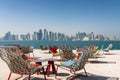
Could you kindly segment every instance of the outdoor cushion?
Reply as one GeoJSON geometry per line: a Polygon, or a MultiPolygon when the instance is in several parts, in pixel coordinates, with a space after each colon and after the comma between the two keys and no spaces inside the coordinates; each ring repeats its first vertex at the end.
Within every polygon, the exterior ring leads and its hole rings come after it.
{"type": "Polygon", "coordinates": [[[50,49],[52,53],[57,53],[57,49],[53,47],[50,48],[50,49]]]}
{"type": "Polygon", "coordinates": [[[74,63],[76,62],[73,60],[68,60],[70,61],[65,61],[61,63],[61,65],[66,66],[70,66],[74,63]]]}

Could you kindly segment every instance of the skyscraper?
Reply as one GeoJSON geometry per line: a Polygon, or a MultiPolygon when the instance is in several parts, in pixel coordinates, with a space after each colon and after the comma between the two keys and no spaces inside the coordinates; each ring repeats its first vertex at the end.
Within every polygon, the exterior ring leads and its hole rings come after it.
{"type": "Polygon", "coordinates": [[[11,32],[9,32],[5,34],[4,39],[5,40],[10,40],[10,38],[11,32]]]}
{"type": "Polygon", "coordinates": [[[42,39],[47,40],[48,40],[48,33],[47,29],[44,29],[44,38],[42,39]]]}
{"type": "Polygon", "coordinates": [[[42,40],[42,34],[43,36],[42,31],[41,29],[40,29],[37,35],[37,39],[40,40],[42,40]]]}

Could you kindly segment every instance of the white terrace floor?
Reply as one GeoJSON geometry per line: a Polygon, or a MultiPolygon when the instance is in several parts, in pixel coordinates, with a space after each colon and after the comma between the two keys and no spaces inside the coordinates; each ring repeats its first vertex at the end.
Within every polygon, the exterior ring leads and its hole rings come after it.
{"type": "MultiPolygon", "coordinates": [[[[87,72],[89,77],[93,75],[93,79],[87,78],[89,79],[85,78],[87,79],[76,79],[79,80],[96,80],[98,79],[94,79],[94,77],[99,78],[99,80],[114,80],[111,78],[112,79],[108,79],[111,77],[115,78],[113,77],[118,77],[120,80],[120,50],[111,50],[110,53],[110,55],[105,55],[105,54],[103,55],[101,51],[101,55],[98,56],[101,58],[95,59],[90,59],[91,61],[96,60],[98,60],[98,63],[92,62],[94,63],[87,63],[85,66],[87,72]]],[[[0,80],[7,80],[8,74],[9,76],[9,72],[10,72],[8,67],[5,62],[3,62],[0,58],[0,80]]],[[[65,69],[58,68],[58,78],[62,78],[60,79],[65,80],[72,75],[74,74],[70,74],[69,71],[63,70],[65,69]]],[[[34,49],[34,53],[36,57],[42,57],[39,59],[50,58],[52,57],[52,55],[44,52],[42,52],[38,49],[34,49]]],[[[45,80],[42,78],[44,78],[43,74],[38,75],[36,74],[32,75],[40,79],[36,79],[39,80],[45,80]]],[[[55,78],[54,74],[50,74],[50,77],[47,77],[47,80],[55,80],[55,78]]],[[[17,77],[19,77],[19,75],[13,73],[11,77],[11,80],[13,80],[17,77]]],[[[80,74],[84,72],[84,71],[85,70],[81,70],[76,73],[80,74]]],[[[24,77],[19,80],[23,80],[26,76],[27,75],[23,76],[24,77]]],[[[45,64],[47,64],[47,62],[42,63],[45,64]]],[[[54,62],[57,63],[59,62],[54,62]]]]}

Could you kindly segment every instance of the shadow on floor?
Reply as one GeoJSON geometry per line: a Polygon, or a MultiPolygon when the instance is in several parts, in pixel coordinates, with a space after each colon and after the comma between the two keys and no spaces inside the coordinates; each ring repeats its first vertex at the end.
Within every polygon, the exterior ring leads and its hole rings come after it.
{"type": "Polygon", "coordinates": [[[104,57],[98,56],[95,58],[106,58],[104,57]]]}
{"type": "MultiPolygon", "coordinates": [[[[29,80],[45,80],[44,78],[34,77],[33,77],[29,80]]],[[[28,80],[28,77],[26,77],[22,80],[28,80]]],[[[46,76],[46,80],[52,80],[54,79],[47,79],[47,78],[46,76]]]]}
{"type": "Polygon", "coordinates": [[[71,74],[65,73],[58,73],[57,76],[69,76],[71,74]]]}
{"type": "Polygon", "coordinates": [[[112,53],[104,53],[104,55],[116,55],[118,54],[112,53]]]}
{"type": "Polygon", "coordinates": [[[66,78],[66,80],[119,80],[119,78],[117,77],[109,77],[96,75],[88,73],[87,72],[88,76],[86,77],[84,73],[81,73],[76,76],[73,75],[66,78]]]}
{"type": "Polygon", "coordinates": [[[95,63],[98,64],[96,63],[101,64],[116,64],[116,62],[114,61],[102,61],[92,60],[88,62],[93,63],[95,63]]]}

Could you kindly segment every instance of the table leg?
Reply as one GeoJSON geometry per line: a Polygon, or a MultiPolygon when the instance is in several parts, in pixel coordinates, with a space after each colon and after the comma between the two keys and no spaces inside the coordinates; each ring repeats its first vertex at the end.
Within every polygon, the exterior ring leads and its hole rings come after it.
{"type": "Polygon", "coordinates": [[[47,66],[46,73],[49,78],[50,72],[50,65],[51,65],[49,61],[48,63],[49,65],[47,66]]]}
{"type": "Polygon", "coordinates": [[[50,66],[52,66],[52,71],[56,76],[57,72],[55,68],[54,61],[48,61],[48,64],[50,65],[47,66],[46,73],[49,78],[50,72],[50,66]]]}
{"type": "Polygon", "coordinates": [[[57,74],[57,72],[55,68],[54,61],[52,64],[52,72],[55,74],[57,74]]]}

